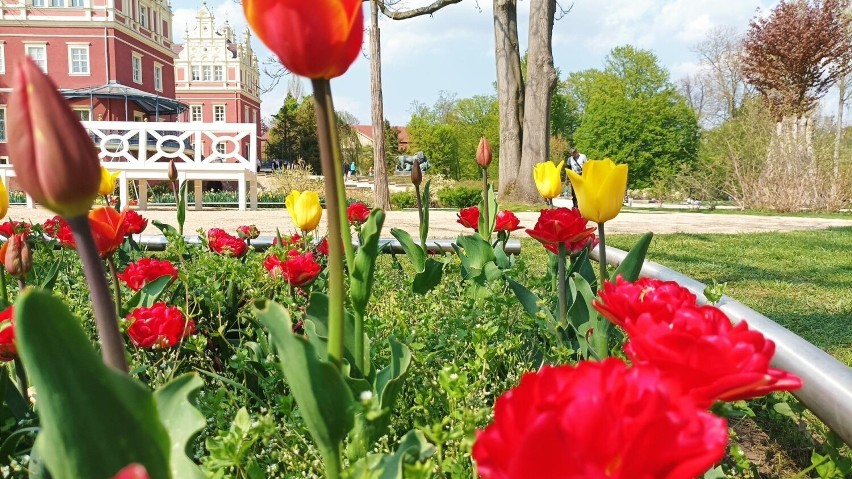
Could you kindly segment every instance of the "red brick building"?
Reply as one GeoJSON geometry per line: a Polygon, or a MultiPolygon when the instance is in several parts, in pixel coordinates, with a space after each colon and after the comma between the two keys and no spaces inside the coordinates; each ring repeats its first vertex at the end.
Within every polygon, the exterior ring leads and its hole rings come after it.
{"type": "Polygon", "coordinates": [[[217,121],[223,105],[225,110],[223,121],[231,123],[251,121],[260,125],[257,59],[250,48],[248,35],[244,35],[243,43],[236,43],[228,25],[214,32],[210,13],[205,4],[199,12],[200,35],[187,35],[188,45],[183,48],[173,43],[172,11],[168,0],[7,0],[0,3],[0,162],[6,162],[6,98],[10,90],[10,75],[16,63],[25,55],[33,58],[54,81],[82,120],[127,121],[191,121],[192,109],[186,102],[207,104],[210,114],[201,118],[205,122],[217,121]],[[204,28],[232,58],[216,63],[223,67],[223,81],[215,87],[212,82],[203,86],[192,80],[192,67],[208,61],[212,68],[214,59],[205,54],[220,46],[204,39],[204,28]],[[176,62],[181,64],[182,82],[176,79],[176,62]],[[200,20],[209,17],[209,25],[200,20]]]}

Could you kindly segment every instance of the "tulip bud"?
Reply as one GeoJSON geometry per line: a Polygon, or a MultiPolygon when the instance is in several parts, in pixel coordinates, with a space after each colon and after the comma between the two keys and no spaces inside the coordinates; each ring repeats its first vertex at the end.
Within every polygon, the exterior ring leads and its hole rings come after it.
{"type": "Polygon", "coordinates": [[[19,62],[10,83],[14,89],[8,99],[7,117],[9,154],[19,184],[35,201],[63,216],[72,217],[84,215],[89,209],[98,193],[101,177],[99,160],[93,142],[54,84],[30,58],[26,57],[19,62]]]}
{"type": "Polygon", "coordinates": [[[172,158],[169,162],[168,171],[168,177],[169,181],[173,182],[177,181],[178,177],[178,173],[176,167],[175,162],[172,158]]]}
{"type": "Polygon", "coordinates": [[[483,136],[480,140],[477,150],[476,155],[476,162],[482,169],[486,169],[491,164],[492,160],[492,149],[487,139],[483,136]]]}
{"type": "Polygon", "coordinates": [[[411,173],[411,180],[414,185],[418,186],[421,184],[423,176],[422,171],[420,165],[419,159],[415,159],[412,166],[411,173]]]}
{"type": "Polygon", "coordinates": [[[5,270],[12,276],[21,278],[26,276],[31,269],[32,265],[32,253],[27,243],[25,234],[16,234],[9,238],[5,256],[3,257],[5,270]]]}

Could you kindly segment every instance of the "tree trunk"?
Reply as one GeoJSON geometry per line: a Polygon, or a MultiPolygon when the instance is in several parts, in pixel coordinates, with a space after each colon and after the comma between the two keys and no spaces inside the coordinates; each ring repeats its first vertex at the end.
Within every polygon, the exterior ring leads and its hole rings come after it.
{"type": "Polygon", "coordinates": [[[831,192],[830,197],[834,203],[837,199],[838,195],[839,177],[840,151],[843,133],[843,115],[846,99],[847,81],[848,77],[844,75],[839,78],[837,85],[838,87],[838,102],[837,123],[833,155],[833,168],[831,182],[831,192]]]}
{"type": "Polygon", "coordinates": [[[524,107],[524,115],[521,164],[517,176],[517,188],[516,197],[531,202],[538,200],[538,193],[533,179],[532,172],[534,165],[549,160],[549,133],[551,97],[556,84],[557,76],[553,63],[552,48],[552,34],[556,4],[556,0],[531,0],[529,25],[529,43],[527,63],[527,80],[524,107]]]}
{"type": "Polygon", "coordinates": [[[371,31],[370,38],[371,90],[371,108],[374,156],[374,207],[386,210],[391,210],[389,194],[385,148],[383,101],[381,71],[380,34],[378,23],[378,0],[371,0],[371,31]]]}
{"type": "Polygon", "coordinates": [[[521,148],[523,133],[524,103],[524,81],[521,71],[521,59],[519,51],[517,20],[517,0],[495,0],[493,8],[497,75],[497,83],[499,110],[499,159],[498,190],[501,195],[511,195],[515,187],[515,183],[521,162],[521,148]]]}

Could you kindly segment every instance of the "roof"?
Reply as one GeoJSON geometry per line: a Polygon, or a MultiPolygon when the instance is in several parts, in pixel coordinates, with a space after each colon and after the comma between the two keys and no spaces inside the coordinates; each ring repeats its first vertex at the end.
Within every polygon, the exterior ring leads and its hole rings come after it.
{"type": "Polygon", "coordinates": [[[153,94],[112,81],[104,85],[74,89],[64,89],[59,92],[67,99],[92,98],[106,98],[123,99],[135,102],[140,107],[148,114],[156,114],[167,115],[180,113],[188,109],[187,105],[174,99],[153,94]]]}
{"type": "MultiPolygon", "coordinates": [[[[397,130],[399,143],[403,145],[406,145],[410,143],[410,137],[406,127],[398,126],[394,126],[393,129],[397,130]]],[[[372,125],[352,125],[352,128],[361,134],[365,137],[372,141],[373,137],[373,130],[372,125]]]]}

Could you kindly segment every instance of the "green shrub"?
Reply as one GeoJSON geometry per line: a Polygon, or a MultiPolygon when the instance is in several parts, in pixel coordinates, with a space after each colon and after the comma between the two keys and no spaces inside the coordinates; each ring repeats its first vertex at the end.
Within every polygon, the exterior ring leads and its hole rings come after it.
{"type": "Polygon", "coordinates": [[[464,208],[477,205],[480,201],[482,197],[482,192],[481,188],[462,186],[457,186],[443,189],[437,193],[438,203],[440,207],[449,208],[464,208]]]}
{"type": "Polygon", "coordinates": [[[408,191],[404,191],[402,192],[396,192],[390,194],[390,198],[391,204],[394,209],[412,208],[416,207],[416,198],[414,192],[408,191]]]}

